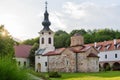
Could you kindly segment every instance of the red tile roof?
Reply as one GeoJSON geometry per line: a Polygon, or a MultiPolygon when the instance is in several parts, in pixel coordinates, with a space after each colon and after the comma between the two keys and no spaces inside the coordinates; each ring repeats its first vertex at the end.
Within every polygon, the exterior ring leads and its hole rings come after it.
{"type": "Polygon", "coordinates": [[[25,58],[29,57],[30,51],[32,47],[33,46],[27,45],[17,45],[19,46],[14,46],[15,53],[15,57],[18,57],[25,58]]]}
{"type": "MultiPolygon", "coordinates": [[[[97,50],[102,51],[106,51],[115,50],[115,48],[114,40],[112,40],[108,41],[100,42],[96,43],[96,48],[94,43],[90,44],[85,44],[87,45],[95,47],[97,50]]],[[[120,46],[120,39],[116,39],[116,45],[118,45],[119,44],[120,46]]],[[[120,47],[119,45],[116,49],[120,49],[120,47]]]]}
{"type": "MultiPolygon", "coordinates": [[[[77,47],[72,47],[68,48],[70,50],[74,52],[74,53],[78,53],[86,51],[91,47],[89,46],[75,46],[77,47]]],[[[43,55],[45,56],[49,56],[56,55],[60,55],[66,48],[58,48],[60,49],[56,49],[55,51],[50,51],[47,53],[43,55]]]]}
{"type": "Polygon", "coordinates": [[[71,47],[70,50],[71,50],[75,53],[78,53],[87,51],[91,46],[78,46],[74,47],[71,47]]]}
{"type": "Polygon", "coordinates": [[[56,49],[55,51],[50,51],[47,53],[42,56],[48,56],[55,55],[59,55],[67,48],[58,48],[60,49],[56,49]]]}

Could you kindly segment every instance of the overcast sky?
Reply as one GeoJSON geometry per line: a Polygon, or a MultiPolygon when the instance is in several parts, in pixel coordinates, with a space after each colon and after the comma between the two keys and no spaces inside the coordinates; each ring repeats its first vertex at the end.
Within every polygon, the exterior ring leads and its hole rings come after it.
{"type": "MultiPolygon", "coordinates": [[[[96,29],[101,29],[108,28],[118,30],[120,30],[120,0],[47,0],[48,1],[48,8],[49,16],[51,23],[51,24],[50,28],[54,31],[60,30],[64,30],[68,32],[68,33],[74,29],[80,29],[82,28],[86,30],[91,29],[91,30],[96,29]]],[[[0,0],[0,24],[6,25],[5,26],[5,28],[9,31],[12,36],[18,38],[22,40],[27,39],[38,37],[39,36],[38,32],[44,27],[40,24],[43,20],[44,16],[43,16],[45,8],[45,0],[0,0]]]]}

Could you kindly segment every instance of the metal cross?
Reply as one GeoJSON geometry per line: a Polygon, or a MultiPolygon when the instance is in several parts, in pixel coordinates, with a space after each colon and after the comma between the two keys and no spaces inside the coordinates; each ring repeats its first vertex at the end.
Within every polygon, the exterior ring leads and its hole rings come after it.
{"type": "Polygon", "coordinates": [[[47,11],[47,3],[48,5],[47,1],[45,2],[46,6],[45,7],[47,11]]]}

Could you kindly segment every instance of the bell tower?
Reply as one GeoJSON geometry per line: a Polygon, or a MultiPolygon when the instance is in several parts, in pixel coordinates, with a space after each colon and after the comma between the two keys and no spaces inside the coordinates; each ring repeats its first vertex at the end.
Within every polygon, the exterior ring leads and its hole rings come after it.
{"type": "Polygon", "coordinates": [[[49,14],[47,10],[47,4],[49,3],[45,2],[45,8],[44,19],[42,23],[43,27],[43,29],[39,32],[40,36],[39,41],[39,49],[47,49],[54,50],[54,32],[48,27],[52,24],[51,23],[49,20],[49,14]]]}
{"type": "Polygon", "coordinates": [[[43,28],[39,33],[40,37],[39,38],[39,46],[38,50],[35,51],[35,71],[42,72],[47,72],[48,70],[48,57],[46,56],[42,56],[45,54],[50,51],[54,51],[55,50],[54,43],[54,32],[48,27],[52,24],[51,23],[49,20],[49,14],[47,10],[47,2],[45,2],[45,8],[44,19],[42,23],[43,27],[43,28]]]}

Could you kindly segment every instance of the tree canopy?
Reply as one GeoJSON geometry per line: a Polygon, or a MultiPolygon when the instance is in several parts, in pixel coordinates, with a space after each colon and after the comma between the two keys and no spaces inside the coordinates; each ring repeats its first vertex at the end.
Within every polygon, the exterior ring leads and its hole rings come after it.
{"type": "MultiPolygon", "coordinates": [[[[87,30],[82,29],[78,30],[79,29],[73,30],[69,33],[65,32],[67,31],[60,30],[56,31],[54,37],[54,44],[56,48],[65,47],[71,46],[70,45],[70,37],[74,35],[76,33],[78,33],[82,35],[83,37],[84,35],[84,40],[85,44],[97,42],[106,41],[106,40],[119,39],[120,37],[120,31],[106,28],[105,29],[101,29],[87,30]]],[[[33,45],[34,43],[38,43],[39,45],[39,38],[38,37],[34,39],[29,39],[23,42],[25,44],[29,44],[33,45]]]]}
{"type": "Polygon", "coordinates": [[[0,56],[3,56],[9,54],[13,54],[14,52],[14,47],[13,49],[14,43],[14,41],[7,30],[4,28],[4,25],[0,25],[0,56]]]}

